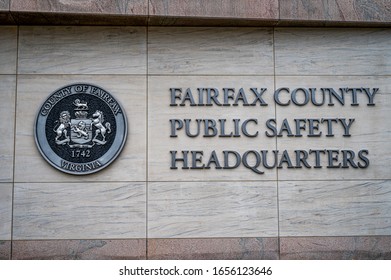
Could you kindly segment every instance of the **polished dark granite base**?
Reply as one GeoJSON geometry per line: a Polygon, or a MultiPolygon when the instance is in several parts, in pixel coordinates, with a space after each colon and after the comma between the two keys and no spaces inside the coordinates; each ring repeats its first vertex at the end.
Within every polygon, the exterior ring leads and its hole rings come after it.
{"type": "Polygon", "coordinates": [[[1,241],[0,239],[0,260],[9,260],[11,256],[11,241],[1,241]]]}
{"type": "Polygon", "coordinates": [[[280,238],[280,259],[323,260],[341,260],[358,259],[362,260],[367,259],[371,260],[380,259],[391,259],[391,236],[359,236],[355,237],[288,237],[280,238]]]}
{"type": "Polygon", "coordinates": [[[250,259],[254,260],[261,259],[278,259],[278,238],[213,238],[207,239],[148,239],[148,259],[196,259],[226,259],[230,260],[243,259],[250,259]]]}
{"type": "Polygon", "coordinates": [[[146,259],[146,243],[145,239],[132,239],[130,240],[54,240],[20,241],[13,241],[12,259],[51,259],[55,260],[80,259],[98,260],[99,259],[105,260],[124,259],[146,259]]]}
{"type": "Polygon", "coordinates": [[[349,260],[353,259],[364,260],[391,260],[391,236],[355,236],[353,237],[281,237],[278,243],[278,238],[207,238],[165,239],[140,239],[118,240],[28,240],[12,242],[12,258],[11,254],[11,241],[0,241],[0,260],[14,259],[37,260],[51,259],[56,260],[84,259],[89,260],[153,259],[157,260],[161,259],[196,260],[246,260],[273,260],[277,259],[292,260],[349,260]]]}

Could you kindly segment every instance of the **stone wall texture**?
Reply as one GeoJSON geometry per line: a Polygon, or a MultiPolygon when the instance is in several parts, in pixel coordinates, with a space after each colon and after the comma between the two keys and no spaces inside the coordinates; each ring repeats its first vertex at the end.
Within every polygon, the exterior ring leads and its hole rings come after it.
{"type": "Polygon", "coordinates": [[[0,259],[391,259],[391,121],[391,28],[390,0],[314,1],[258,0],[180,1],[176,0],[92,1],[44,0],[40,1],[0,0],[0,77],[0,259]],[[34,121],[37,109],[49,94],[65,85],[80,82],[95,84],[108,90],[125,108],[129,125],[127,141],[121,154],[110,166],[95,174],[86,176],[67,175],[53,168],[42,158],[34,142],[34,121]],[[242,153],[253,149],[289,151],[312,149],[368,149],[371,165],[364,169],[342,168],[337,169],[323,168],[270,169],[259,175],[242,166],[231,170],[170,170],[170,150],[202,150],[207,154],[215,150],[236,150],[242,153]],[[255,118],[263,121],[274,117],[279,124],[286,118],[355,118],[350,137],[344,137],[342,127],[336,128],[334,137],[226,137],[184,137],[182,130],[175,139],[170,136],[170,119],[220,118],[228,120],[255,118]],[[196,107],[186,106],[169,107],[169,87],[190,88],[268,88],[263,97],[269,106],[196,107]],[[366,106],[363,95],[359,95],[359,106],[351,106],[351,97],[346,97],[346,106],[274,106],[272,92],[280,88],[362,87],[379,88],[374,106],[366,106]]]}

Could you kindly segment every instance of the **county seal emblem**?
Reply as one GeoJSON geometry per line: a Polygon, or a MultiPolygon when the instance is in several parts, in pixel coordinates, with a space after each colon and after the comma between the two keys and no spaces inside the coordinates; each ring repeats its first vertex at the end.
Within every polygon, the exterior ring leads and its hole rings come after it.
{"type": "Polygon", "coordinates": [[[38,149],[44,158],[54,167],[66,173],[80,175],[94,173],[109,165],[119,154],[125,144],[127,133],[127,122],[124,110],[111,94],[97,86],[89,84],[72,84],[59,89],[50,95],[45,101],[38,112],[35,125],[35,137],[38,149]]]}

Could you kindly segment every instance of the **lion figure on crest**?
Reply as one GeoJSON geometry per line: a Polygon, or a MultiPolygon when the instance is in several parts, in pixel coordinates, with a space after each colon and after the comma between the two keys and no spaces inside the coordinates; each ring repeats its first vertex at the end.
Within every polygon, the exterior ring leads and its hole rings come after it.
{"type": "Polygon", "coordinates": [[[67,111],[63,111],[60,113],[60,117],[58,121],[57,121],[59,124],[57,128],[55,129],[56,135],[55,140],[56,144],[64,144],[70,140],[68,135],[67,134],[67,129],[70,125],[70,119],[71,117],[69,112],[67,111]],[[61,140],[59,139],[63,136],[61,135],[64,135],[65,139],[61,140]]]}

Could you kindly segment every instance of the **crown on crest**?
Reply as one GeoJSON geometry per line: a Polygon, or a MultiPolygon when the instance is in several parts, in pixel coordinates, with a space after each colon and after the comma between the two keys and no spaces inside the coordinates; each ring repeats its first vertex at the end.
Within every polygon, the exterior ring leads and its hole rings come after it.
{"type": "Polygon", "coordinates": [[[75,113],[76,118],[80,119],[84,119],[87,118],[88,111],[87,113],[88,107],[87,102],[83,101],[84,100],[80,101],[80,99],[77,99],[72,103],[77,107],[73,110],[77,111],[75,113]]]}

